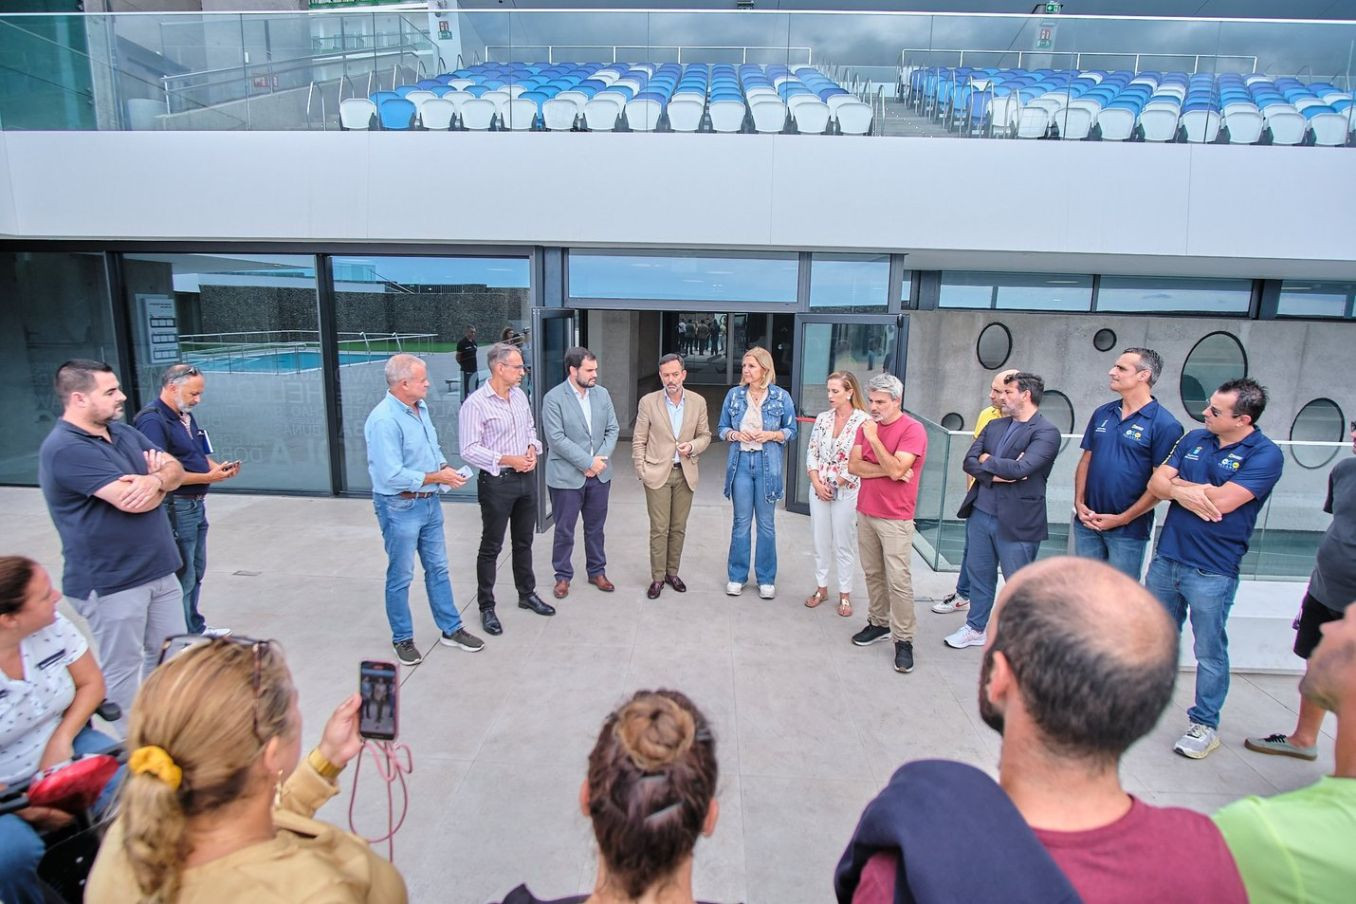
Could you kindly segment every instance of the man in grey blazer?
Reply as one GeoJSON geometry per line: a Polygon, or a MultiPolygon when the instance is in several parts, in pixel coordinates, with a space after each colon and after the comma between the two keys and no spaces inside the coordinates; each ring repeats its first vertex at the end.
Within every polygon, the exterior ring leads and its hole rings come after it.
{"type": "Polygon", "coordinates": [[[566,597],[574,573],[572,562],[575,526],[582,511],[588,581],[602,591],[612,592],[615,588],[605,575],[604,531],[612,474],[610,459],[619,435],[619,423],[607,389],[597,385],[598,361],[587,348],[574,347],[565,352],[566,379],[547,392],[543,399],[542,420],[546,442],[546,482],[551,497],[555,526],[552,560],[555,574],[554,596],[558,599],[566,597]]]}

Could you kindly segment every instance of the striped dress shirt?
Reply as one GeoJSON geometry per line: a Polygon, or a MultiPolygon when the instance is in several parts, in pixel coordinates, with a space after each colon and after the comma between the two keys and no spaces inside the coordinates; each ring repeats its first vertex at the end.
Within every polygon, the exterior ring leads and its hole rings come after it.
{"type": "Polygon", "coordinates": [[[459,441],[461,457],[464,461],[493,475],[498,477],[502,457],[506,455],[523,455],[530,444],[540,456],[543,448],[536,434],[530,405],[524,392],[518,388],[511,388],[507,399],[500,397],[487,382],[471,394],[459,410],[459,441]]]}

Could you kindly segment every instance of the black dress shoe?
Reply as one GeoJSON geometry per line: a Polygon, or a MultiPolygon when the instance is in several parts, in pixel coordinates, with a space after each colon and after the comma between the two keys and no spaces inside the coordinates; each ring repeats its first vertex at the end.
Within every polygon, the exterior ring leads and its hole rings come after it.
{"type": "Polygon", "coordinates": [[[649,599],[657,599],[660,595],[664,586],[664,581],[655,581],[650,584],[646,594],[649,599]]]}
{"type": "Polygon", "coordinates": [[[500,636],[503,632],[503,628],[493,608],[489,608],[481,610],[481,615],[482,625],[487,634],[494,636],[500,636]]]}
{"type": "Polygon", "coordinates": [[[670,585],[676,591],[681,593],[686,592],[686,587],[684,582],[675,574],[666,574],[664,582],[670,585]]]}
{"type": "Polygon", "coordinates": [[[554,607],[546,603],[537,596],[534,592],[520,598],[518,605],[521,608],[530,610],[539,615],[548,616],[554,615],[556,611],[554,607]]]}

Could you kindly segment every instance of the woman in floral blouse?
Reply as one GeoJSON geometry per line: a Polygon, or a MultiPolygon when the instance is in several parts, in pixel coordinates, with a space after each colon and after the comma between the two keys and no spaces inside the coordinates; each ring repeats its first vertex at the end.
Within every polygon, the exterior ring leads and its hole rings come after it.
{"type": "Polygon", "coordinates": [[[805,602],[806,607],[816,607],[828,598],[828,576],[831,555],[837,560],[839,595],[838,614],[845,617],[853,614],[850,595],[855,572],[856,550],[856,500],[860,479],[848,472],[848,458],[859,428],[867,418],[864,395],[857,379],[851,372],[839,371],[828,375],[826,386],[830,409],[817,416],[808,444],[807,469],[814,491],[809,501],[815,548],[817,589],[805,602]]]}

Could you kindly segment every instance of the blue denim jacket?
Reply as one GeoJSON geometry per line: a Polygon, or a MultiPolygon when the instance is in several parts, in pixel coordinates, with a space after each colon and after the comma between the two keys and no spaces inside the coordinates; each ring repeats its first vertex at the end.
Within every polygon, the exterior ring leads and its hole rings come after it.
{"type": "MultiPolygon", "coordinates": [[[[772,383],[762,405],[762,421],[764,430],[785,432],[786,443],[771,442],[764,445],[762,482],[765,500],[775,502],[784,496],[783,462],[785,445],[794,440],[797,433],[794,406],[788,392],[772,383]]],[[[722,407],[716,436],[724,440],[729,431],[738,430],[748,405],[748,388],[742,384],[729,390],[722,407]]],[[[740,451],[738,442],[729,445],[724,491],[725,498],[731,498],[733,479],[740,451]]]]}

